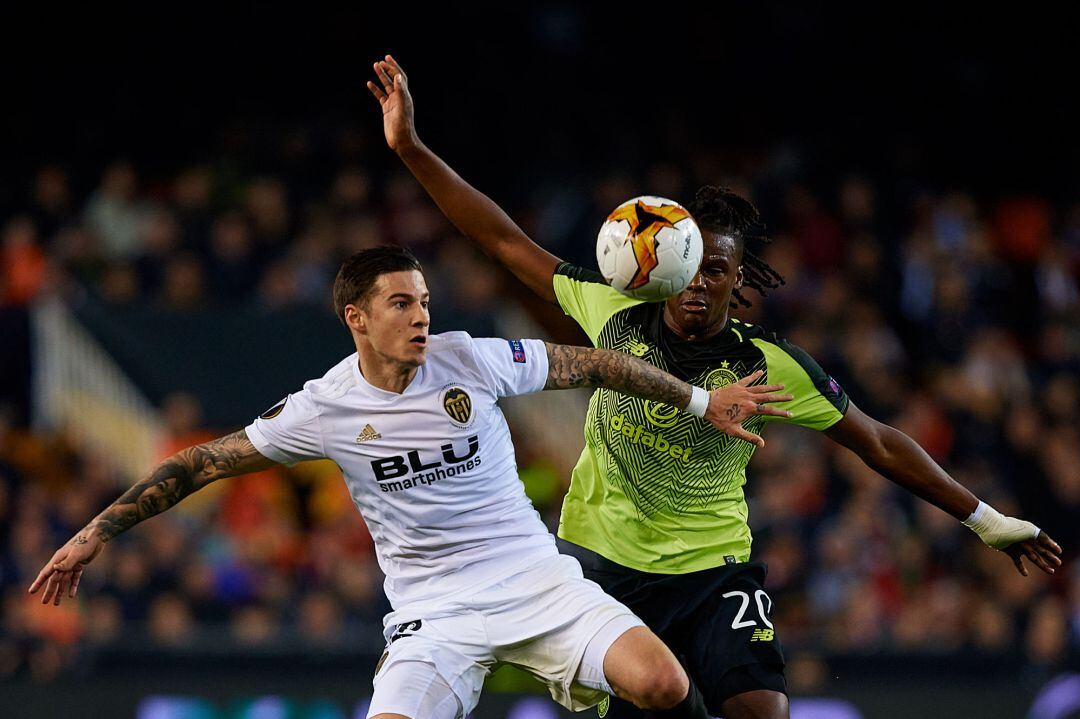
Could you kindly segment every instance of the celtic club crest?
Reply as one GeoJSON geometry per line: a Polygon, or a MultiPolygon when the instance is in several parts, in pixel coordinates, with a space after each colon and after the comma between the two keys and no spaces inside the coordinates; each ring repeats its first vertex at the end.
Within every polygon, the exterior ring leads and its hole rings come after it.
{"type": "Polygon", "coordinates": [[[737,381],[738,377],[729,367],[729,362],[725,360],[722,362],[720,367],[709,372],[705,379],[704,388],[710,392],[714,390],[725,386],[737,381]]]}

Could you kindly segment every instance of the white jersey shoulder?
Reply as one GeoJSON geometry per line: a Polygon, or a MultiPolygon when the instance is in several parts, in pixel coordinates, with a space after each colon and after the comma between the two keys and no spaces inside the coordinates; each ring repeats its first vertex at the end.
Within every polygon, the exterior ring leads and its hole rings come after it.
{"type": "Polygon", "coordinates": [[[428,369],[440,374],[446,370],[464,372],[469,380],[482,383],[488,382],[489,378],[484,374],[476,355],[476,347],[481,341],[474,338],[466,331],[453,331],[429,336],[426,364],[428,369]]]}
{"type": "Polygon", "coordinates": [[[355,353],[340,361],[320,378],[307,381],[303,386],[304,390],[317,396],[329,399],[338,399],[351,389],[357,385],[352,369],[353,364],[357,361],[357,354],[355,353]]]}
{"type": "Polygon", "coordinates": [[[450,351],[464,351],[471,354],[472,350],[471,345],[475,340],[467,331],[452,331],[443,333],[435,334],[429,336],[429,347],[428,354],[450,351]]]}

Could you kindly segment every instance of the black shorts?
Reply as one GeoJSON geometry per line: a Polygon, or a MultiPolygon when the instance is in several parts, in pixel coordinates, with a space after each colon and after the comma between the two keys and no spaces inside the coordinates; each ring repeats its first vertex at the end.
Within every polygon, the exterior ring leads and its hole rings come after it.
{"type": "MultiPolygon", "coordinates": [[[[786,693],[783,652],[772,621],[772,602],[763,589],[767,568],[762,562],[736,563],[682,575],[652,574],[627,568],[583,547],[558,539],[559,550],[578,559],[586,576],[637,614],[676,654],[703,695],[712,716],[720,716],[722,702],[740,693],[762,689],[786,693]]],[[[612,700],[612,716],[640,715],[633,706],[612,700]]]]}

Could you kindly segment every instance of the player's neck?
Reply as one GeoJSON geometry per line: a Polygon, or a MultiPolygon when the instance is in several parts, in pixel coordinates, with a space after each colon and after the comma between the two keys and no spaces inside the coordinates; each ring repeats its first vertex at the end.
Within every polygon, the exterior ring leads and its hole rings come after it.
{"type": "Polygon", "coordinates": [[[358,361],[361,374],[366,382],[372,386],[386,391],[398,394],[403,393],[413,380],[418,370],[418,366],[405,364],[388,359],[380,355],[369,347],[358,347],[358,361]]]}

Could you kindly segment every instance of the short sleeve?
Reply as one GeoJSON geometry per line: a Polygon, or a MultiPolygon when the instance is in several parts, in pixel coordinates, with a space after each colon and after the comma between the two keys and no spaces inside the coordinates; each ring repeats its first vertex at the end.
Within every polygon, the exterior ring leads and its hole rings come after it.
{"type": "Polygon", "coordinates": [[[583,329],[595,345],[602,329],[611,317],[619,311],[642,303],[642,301],[627,297],[609,286],[599,274],[564,262],[557,267],[553,276],[553,288],[558,302],[564,313],[573,318],[583,329]]]}
{"type": "Polygon", "coordinates": [[[532,393],[542,390],[546,383],[548,372],[548,361],[546,348],[543,341],[530,339],[512,340],[489,338],[479,338],[472,340],[474,355],[478,365],[494,389],[496,396],[503,397],[532,393]]]}
{"type": "Polygon", "coordinates": [[[300,461],[325,458],[317,406],[310,392],[305,389],[288,396],[259,416],[245,428],[248,438],[259,452],[271,460],[290,466],[300,461]]]}
{"type": "Polygon", "coordinates": [[[792,412],[793,418],[765,417],[771,421],[780,421],[818,430],[827,429],[843,418],[849,404],[849,398],[836,380],[829,376],[811,356],[799,347],[783,340],[770,341],[757,338],[751,340],[764,354],[767,365],[767,383],[781,383],[785,385],[783,392],[794,396],[795,400],[777,405],[792,412]]]}

